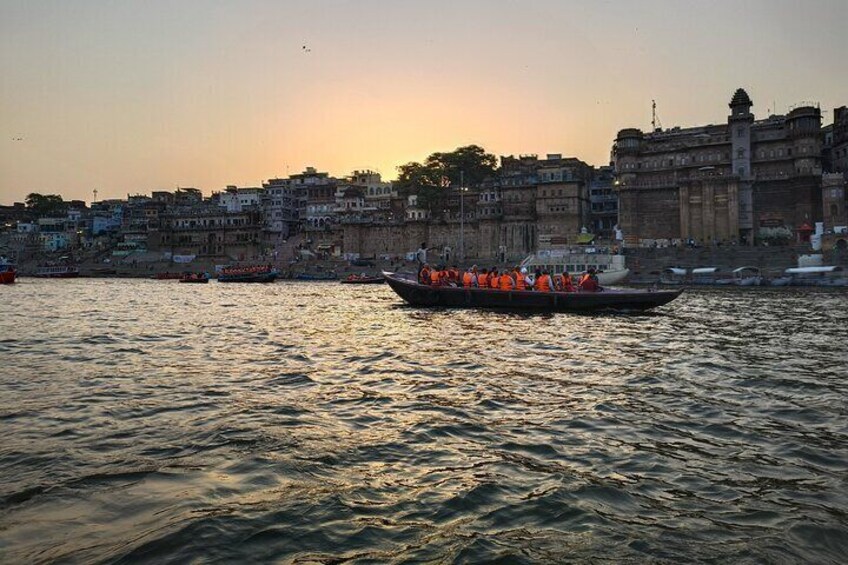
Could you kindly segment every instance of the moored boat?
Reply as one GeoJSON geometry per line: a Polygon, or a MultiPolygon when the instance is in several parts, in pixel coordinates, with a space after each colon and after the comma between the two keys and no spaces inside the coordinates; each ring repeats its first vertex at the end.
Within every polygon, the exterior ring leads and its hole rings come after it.
{"type": "Polygon", "coordinates": [[[73,278],[79,276],[79,269],[77,266],[69,265],[53,265],[51,266],[47,266],[39,267],[35,274],[32,276],[43,278],[73,278]]]}
{"type": "Polygon", "coordinates": [[[150,277],[156,280],[177,280],[182,279],[184,273],[172,272],[165,272],[161,273],[158,273],[150,277]]]}
{"type": "Polygon", "coordinates": [[[741,286],[759,286],[764,284],[764,279],[761,274],[759,268],[751,266],[744,266],[734,269],[732,272],[732,281],[734,285],[741,286]]]}
{"type": "Polygon", "coordinates": [[[528,291],[504,291],[493,289],[468,288],[445,286],[434,287],[417,283],[414,275],[405,275],[383,272],[385,280],[398,295],[413,306],[457,308],[487,308],[547,312],[639,311],[644,311],[669,303],[680,295],[684,289],[666,290],[648,290],[608,289],[598,292],[550,292],[528,291]]]}
{"type": "Polygon", "coordinates": [[[541,250],[523,260],[521,266],[526,267],[531,274],[537,269],[554,274],[565,272],[571,273],[573,279],[578,274],[594,268],[597,274],[599,284],[603,286],[614,285],[620,283],[626,279],[630,271],[625,265],[625,256],[617,252],[604,247],[588,246],[581,246],[562,249],[553,249],[541,250]]]}
{"type": "Polygon", "coordinates": [[[16,270],[15,265],[4,260],[0,260],[0,284],[11,284],[15,282],[17,273],[16,270]]]}
{"type": "Polygon", "coordinates": [[[806,267],[799,267],[786,269],[783,276],[773,279],[770,284],[774,286],[832,286],[843,287],[848,286],[848,275],[841,266],[810,266],[806,267]]]}

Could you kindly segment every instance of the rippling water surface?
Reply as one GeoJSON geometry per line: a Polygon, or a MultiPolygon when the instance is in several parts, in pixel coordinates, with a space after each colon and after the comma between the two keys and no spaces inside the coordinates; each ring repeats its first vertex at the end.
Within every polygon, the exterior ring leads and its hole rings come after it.
{"type": "Polygon", "coordinates": [[[692,291],[650,316],[522,315],[496,312],[427,310],[407,307],[386,287],[309,283],[258,285],[183,285],[168,281],[26,279],[0,290],[0,562],[264,561],[336,563],[435,562],[691,561],[844,563],[848,552],[848,359],[846,335],[848,293],[807,290],[692,291]]]}

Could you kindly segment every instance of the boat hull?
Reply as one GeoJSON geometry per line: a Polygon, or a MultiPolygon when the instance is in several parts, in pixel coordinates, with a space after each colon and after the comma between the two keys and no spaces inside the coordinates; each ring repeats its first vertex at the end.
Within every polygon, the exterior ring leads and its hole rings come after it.
{"type": "Polygon", "coordinates": [[[654,291],[650,290],[617,290],[609,289],[599,292],[576,292],[572,293],[524,291],[504,291],[489,289],[450,287],[430,287],[391,273],[386,273],[385,278],[390,287],[402,298],[411,305],[428,307],[505,309],[544,312],[646,311],[667,304],[679,296],[684,289],[654,291]]]}
{"type": "Polygon", "coordinates": [[[16,276],[16,272],[13,270],[11,271],[0,272],[0,284],[11,284],[15,282],[16,276]]]}
{"type": "Polygon", "coordinates": [[[268,273],[243,275],[219,275],[218,282],[223,283],[269,283],[275,281],[279,273],[273,272],[268,273]]]}
{"type": "Polygon", "coordinates": [[[386,280],[382,277],[371,277],[366,279],[347,279],[340,281],[342,285],[343,284],[384,284],[386,280]]]}
{"type": "Polygon", "coordinates": [[[79,276],[79,271],[67,271],[65,272],[55,272],[51,273],[47,272],[38,272],[33,275],[33,277],[40,278],[75,278],[79,276]]]}

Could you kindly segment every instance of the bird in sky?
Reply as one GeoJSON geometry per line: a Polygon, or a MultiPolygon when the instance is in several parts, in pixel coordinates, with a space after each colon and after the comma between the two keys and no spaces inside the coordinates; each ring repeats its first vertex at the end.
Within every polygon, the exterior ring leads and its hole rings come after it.
{"type": "Polygon", "coordinates": [[[307,45],[303,45],[302,47],[302,51],[305,52],[311,52],[311,48],[307,47],[307,45]]]}

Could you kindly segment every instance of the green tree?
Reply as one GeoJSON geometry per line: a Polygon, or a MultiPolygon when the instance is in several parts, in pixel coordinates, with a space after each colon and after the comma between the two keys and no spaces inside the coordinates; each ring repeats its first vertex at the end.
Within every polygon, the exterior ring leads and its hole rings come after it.
{"type": "Polygon", "coordinates": [[[67,214],[67,204],[60,195],[44,195],[37,193],[30,193],[25,200],[26,206],[38,217],[61,216],[67,214]]]}
{"type": "Polygon", "coordinates": [[[439,152],[431,154],[424,163],[412,162],[398,167],[399,175],[395,184],[400,195],[407,196],[411,194],[417,195],[419,205],[429,209],[432,214],[438,216],[443,209],[448,187],[458,187],[462,181],[468,187],[475,187],[494,174],[497,161],[494,155],[486,153],[482,146],[470,145],[458,148],[451,152],[439,152]]]}

